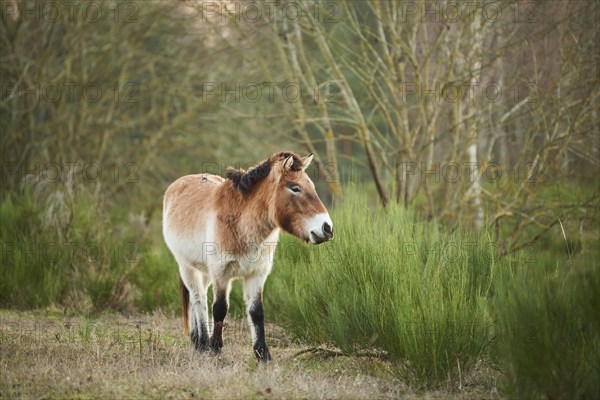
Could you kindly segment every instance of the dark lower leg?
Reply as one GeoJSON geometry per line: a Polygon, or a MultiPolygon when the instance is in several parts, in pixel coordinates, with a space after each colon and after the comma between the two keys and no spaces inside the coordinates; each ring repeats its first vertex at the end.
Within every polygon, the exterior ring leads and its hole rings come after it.
{"type": "Polygon", "coordinates": [[[249,308],[249,313],[253,326],[255,334],[255,342],[253,348],[255,355],[259,361],[266,362],[270,361],[271,357],[265,340],[264,319],[264,315],[262,301],[258,296],[249,308]]]}
{"type": "Polygon", "coordinates": [[[222,334],[224,320],[226,316],[228,307],[227,300],[227,290],[215,290],[215,300],[213,304],[213,315],[214,323],[213,334],[210,341],[211,348],[216,352],[219,352],[223,345],[222,334]]]}

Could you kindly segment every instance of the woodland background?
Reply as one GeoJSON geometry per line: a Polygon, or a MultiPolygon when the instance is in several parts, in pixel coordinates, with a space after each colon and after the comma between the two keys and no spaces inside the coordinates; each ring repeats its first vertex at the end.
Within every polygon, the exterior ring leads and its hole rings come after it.
{"type": "MultiPolygon", "coordinates": [[[[315,165],[310,172],[323,201],[348,228],[339,241],[352,247],[352,236],[363,237],[373,221],[390,228],[388,236],[367,235],[366,243],[395,249],[397,224],[422,227],[421,236],[405,237],[424,247],[430,234],[445,244],[448,237],[484,239],[482,269],[489,268],[491,258],[517,269],[530,259],[544,266],[535,282],[565,282],[564,293],[585,293],[582,282],[598,283],[600,137],[599,133],[599,3],[592,1],[486,1],[467,3],[444,1],[98,1],[86,2],[1,0],[0,37],[0,152],[2,171],[0,202],[2,257],[0,307],[27,308],[58,306],[68,312],[178,310],[176,268],[160,237],[162,195],[168,184],[181,175],[203,171],[223,175],[227,166],[247,167],[282,149],[315,154],[315,165]]],[[[599,303],[597,292],[593,299],[543,300],[549,316],[539,324],[561,325],[551,317],[558,307],[567,314],[580,308],[584,323],[597,323],[592,306],[599,303]]],[[[506,276],[507,302],[485,316],[500,322],[503,310],[514,310],[524,303],[516,299],[530,289],[532,275],[516,284],[506,276]]],[[[298,304],[277,311],[281,321],[307,321],[298,304]]],[[[452,357],[442,372],[422,372],[425,379],[444,379],[456,363],[452,357]]],[[[322,342],[335,335],[330,331],[318,333],[318,321],[314,330],[298,334],[322,342]]],[[[348,334],[333,341],[347,350],[364,340],[348,334]]],[[[381,261],[389,269],[402,264],[404,253],[381,261]]],[[[466,273],[475,269],[468,251],[461,249],[466,273]]],[[[419,270],[429,261],[418,257],[407,263],[419,270]]],[[[545,344],[551,347],[569,333],[559,332],[545,344]]],[[[597,356],[598,333],[587,332],[597,356]]],[[[597,383],[584,389],[583,394],[598,393],[597,383]]],[[[319,255],[304,248],[306,260],[319,255]]],[[[395,354],[391,343],[377,345],[395,354]]],[[[364,258],[357,270],[370,270],[364,258]]],[[[307,281],[305,297],[315,295],[307,281]]],[[[590,376],[599,366],[590,359],[590,376]]],[[[369,273],[362,282],[378,280],[369,273]]]]}

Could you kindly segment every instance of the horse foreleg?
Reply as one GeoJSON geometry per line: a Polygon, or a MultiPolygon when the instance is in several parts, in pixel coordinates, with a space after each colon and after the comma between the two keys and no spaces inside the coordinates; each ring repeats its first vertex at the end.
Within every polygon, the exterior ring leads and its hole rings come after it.
{"type": "Polygon", "coordinates": [[[210,340],[210,346],[217,354],[223,346],[222,333],[224,320],[228,310],[228,300],[231,287],[231,282],[221,282],[218,280],[213,280],[213,293],[214,299],[212,307],[213,319],[214,321],[213,334],[210,340]]]}
{"type": "Polygon", "coordinates": [[[258,360],[263,362],[267,362],[271,361],[271,356],[268,349],[265,338],[264,319],[264,315],[262,297],[263,289],[266,276],[257,276],[250,278],[246,278],[244,282],[244,297],[247,309],[249,322],[253,340],[253,347],[254,353],[258,360]]]}

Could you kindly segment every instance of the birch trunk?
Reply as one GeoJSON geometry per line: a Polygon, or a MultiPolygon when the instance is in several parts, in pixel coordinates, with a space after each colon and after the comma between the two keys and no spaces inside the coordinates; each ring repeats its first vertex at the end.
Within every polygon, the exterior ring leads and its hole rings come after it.
{"type": "MultiPolygon", "coordinates": [[[[474,228],[478,231],[482,229],[484,216],[483,207],[481,199],[481,179],[478,166],[478,145],[480,124],[479,122],[481,113],[477,111],[478,101],[475,101],[467,96],[467,114],[470,118],[466,120],[469,125],[468,134],[468,145],[466,151],[468,161],[469,177],[469,186],[466,193],[466,200],[470,202],[470,209],[472,213],[472,219],[474,228]]],[[[483,38],[481,22],[481,13],[476,11],[471,29],[474,40],[472,56],[470,88],[477,87],[481,77],[481,72],[482,42],[483,38]]]]}

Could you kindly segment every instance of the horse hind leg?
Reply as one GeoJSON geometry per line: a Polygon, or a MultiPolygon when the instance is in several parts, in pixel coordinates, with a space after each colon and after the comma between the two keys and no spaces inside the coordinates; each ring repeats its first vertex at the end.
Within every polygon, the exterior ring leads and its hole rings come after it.
{"type": "Polygon", "coordinates": [[[180,277],[183,283],[189,292],[189,320],[189,328],[191,341],[196,349],[200,351],[209,351],[208,317],[206,289],[207,291],[207,279],[206,274],[192,267],[180,264],[180,277]]]}

